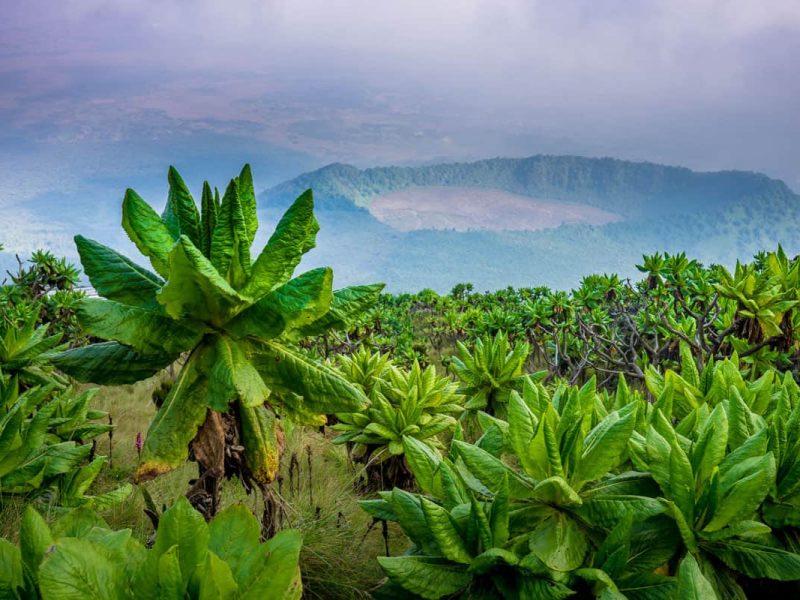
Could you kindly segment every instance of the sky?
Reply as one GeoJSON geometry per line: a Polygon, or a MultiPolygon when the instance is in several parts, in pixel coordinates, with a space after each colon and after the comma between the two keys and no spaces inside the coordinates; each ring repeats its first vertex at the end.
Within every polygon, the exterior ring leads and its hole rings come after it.
{"type": "MultiPolygon", "coordinates": [[[[795,0],[230,0],[0,0],[0,206],[17,206],[17,232],[38,219],[43,200],[61,194],[65,203],[117,201],[125,186],[163,195],[165,166],[175,163],[190,179],[230,177],[246,161],[253,163],[257,186],[265,188],[301,172],[337,161],[361,166],[421,163],[543,153],[606,156],[682,165],[701,170],[738,169],[762,171],[800,190],[800,76],[800,3],[795,0]]],[[[54,225],[53,240],[64,237],[54,225]]]]}

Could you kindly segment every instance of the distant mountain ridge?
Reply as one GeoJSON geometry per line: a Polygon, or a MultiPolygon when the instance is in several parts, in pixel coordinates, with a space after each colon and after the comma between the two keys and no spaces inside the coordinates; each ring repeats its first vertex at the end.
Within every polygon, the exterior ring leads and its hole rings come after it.
{"type": "Polygon", "coordinates": [[[684,251],[691,257],[732,266],[737,259],[750,259],[755,252],[782,244],[788,253],[800,252],[800,197],[782,182],[758,173],[738,171],[696,172],[686,168],[609,159],[541,155],[517,159],[501,158],[418,167],[383,167],[363,169],[335,163],[273,187],[260,195],[260,210],[273,221],[302,192],[312,187],[320,230],[317,247],[304,267],[330,264],[342,284],[385,281],[390,291],[412,291],[428,287],[443,293],[459,282],[471,281],[480,289],[540,285],[567,288],[577,285],[583,276],[599,272],[614,272],[626,277],[639,277],[635,267],[644,253],[684,251]],[[584,204],[623,216],[620,221],[603,225],[573,224],[537,231],[459,231],[437,230],[398,231],[379,221],[367,209],[374,198],[400,190],[440,186],[489,188],[535,198],[584,204]]]}
{"type": "Polygon", "coordinates": [[[271,198],[293,198],[306,189],[313,188],[322,208],[327,204],[334,208],[341,206],[341,200],[364,208],[377,196],[415,186],[451,186],[492,188],[527,196],[583,203],[633,218],[696,210],[699,205],[707,210],[742,201],[757,202],[776,199],[786,201],[796,197],[785,183],[754,172],[736,171],[696,172],[687,168],[661,165],[647,162],[632,162],[609,158],[589,158],[574,156],[535,155],[527,158],[497,158],[465,163],[452,163],[415,167],[380,167],[361,169],[347,164],[335,163],[297,177],[266,191],[265,196],[271,198]]]}

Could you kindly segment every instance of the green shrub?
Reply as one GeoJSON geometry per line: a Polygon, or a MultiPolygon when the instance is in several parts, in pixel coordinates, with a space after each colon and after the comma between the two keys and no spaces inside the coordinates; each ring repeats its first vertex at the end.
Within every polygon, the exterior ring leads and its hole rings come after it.
{"type": "Polygon", "coordinates": [[[21,525],[19,548],[6,540],[0,540],[0,595],[5,598],[40,598],[44,600],[97,599],[106,598],[139,600],[165,598],[264,599],[269,598],[300,599],[302,591],[298,561],[302,540],[297,532],[286,529],[262,544],[259,539],[260,525],[247,508],[237,505],[226,508],[207,524],[202,515],[193,509],[184,497],[161,515],[153,546],[149,549],[131,537],[131,530],[112,530],[91,510],[79,509],[60,518],[50,527],[34,509],[27,507],[21,525]]]}

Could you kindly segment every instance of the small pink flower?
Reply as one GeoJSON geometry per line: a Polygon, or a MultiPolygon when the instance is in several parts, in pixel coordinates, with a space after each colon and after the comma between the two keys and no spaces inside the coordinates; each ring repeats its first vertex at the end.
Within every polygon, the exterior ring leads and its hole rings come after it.
{"type": "Polygon", "coordinates": [[[141,453],[143,446],[143,440],[141,432],[137,432],[135,443],[136,449],[138,453],[141,453]]]}

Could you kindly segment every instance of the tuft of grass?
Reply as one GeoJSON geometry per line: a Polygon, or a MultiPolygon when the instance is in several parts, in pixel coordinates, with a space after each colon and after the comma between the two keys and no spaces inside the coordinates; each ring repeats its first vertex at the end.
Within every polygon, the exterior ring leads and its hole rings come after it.
{"type": "MultiPolygon", "coordinates": [[[[408,547],[408,541],[395,525],[388,526],[385,540],[381,523],[373,524],[372,518],[358,506],[358,485],[363,467],[352,465],[343,446],[334,446],[329,437],[315,429],[286,424],[285,449],[278,478],[271,488],[280,503],[278,529],[295,528],[302,532],[304,540],[300,563],[303,578],[304,598],[340,600],[370,598],[370,592],[384,577],[375,557],[386,554],[387,542],[390,554],[400,554],[408,547]]],[[[111,457],[111,466],[104,469],[95,486],[97,492],[106,491],[130,480],[138,461],[136,442],[137,433],[145,434],[155,411],[152,395],[168,378],[167,373],[133,385],[101,388],[94,399],[94,406],[110,413],[115,427],[112,444],[106,436],[99,441],[97,452],[111,457]]],[[[197,464],[188,462],[182,467],[143,484],[159,510],[169,506],[188,489],[188,481],[197,476],[197,464]]],[[[137,489],[128,500],[103,515],[113,528],[131,528],[135,537],[145,542],[152,536],[153,528],[144,511],[143,495],[137,489]]],[[[256,491],[248,496],[239,481],[225,481],[222,492],[222,506],[238,503],[246,504],[260,519],[264,508],[264,495],[256,491]]]]}
{"type": "MultiPolygon", "coordinates": [[[[282,527],[295,527],[303,533],[304,542],[300,564],[303,575],[304,598],[342,600],[346,599],[369,598],[368,590],[374,588],[384,577],[375,557],[386,554],[382,525],[373,525],[371,517],[357,505],[361,497],[357,492],[361,466],[356,469],[349,459],[344,446],[334,446],[329,438],[312,428],[288,428],[286,435],[286,447],[277,489],[282,507],[282,527]]],[[[407,548],[408,542],[400,530],[393,526],[388,529],[388,545],[390,554],[399,554],[407,548]]]]}

